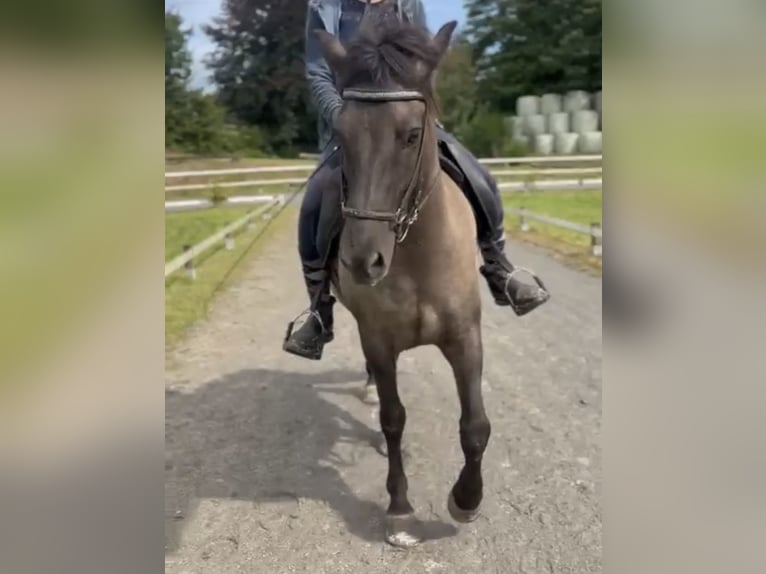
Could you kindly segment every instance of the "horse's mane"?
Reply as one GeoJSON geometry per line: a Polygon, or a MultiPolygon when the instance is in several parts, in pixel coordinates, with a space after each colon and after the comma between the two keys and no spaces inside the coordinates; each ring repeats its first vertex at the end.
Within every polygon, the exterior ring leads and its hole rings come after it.
{"type": "Polygon", "coordinates": [[[345,85],[378,87],[382,88],[398,87],[419,90],[426,98],[429,107],[436,110],[436,101],[432,84],[428,73],[423,72],[434,70],[439,62],[440,54],[431,40],[429,32],[418,26],[388,14],[375,15],[365,14],[357,37],[349,44],[345,85]]]}

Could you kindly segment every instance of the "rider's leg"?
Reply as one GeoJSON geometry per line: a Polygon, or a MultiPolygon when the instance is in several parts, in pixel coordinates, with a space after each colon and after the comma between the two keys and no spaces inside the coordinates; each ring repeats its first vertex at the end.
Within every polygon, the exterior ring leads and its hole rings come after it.
{"type": "Polygon", "coordinates": [[[298,229],[299,250],[304,278],[310,301],[310,313],[302,326],[294,331],[290,329],[283,346],[284,351],[306,358],[317,360],[321,359],[324,345],[333,339],[333,306],[336,300],[330,293],[330,282],[327,267],[327,253],[321,253],[317,241],[322,203],[322,194],[327,185],[329,175],[337,165],[335,158],[331,158],[309,180],[301,206],[298,229]]]}
{"type": "Polygon", "coordinates": [[[461,186],[470,202],[476,217],[479,243],[484,264],[481,268],[481,273],[486,279],[496,303],[500,305],[511,305],[517,314],[522,315],[531,311],[549,299],[549,294],[542,286],[521,281],[517,274],[513,273],[514,267],[505,255],[504,212],[499,190],[494,179],[475,157],[452,136],[440,128],[438,134],[442,148],[461,171],[464,178],[461,186]]]}

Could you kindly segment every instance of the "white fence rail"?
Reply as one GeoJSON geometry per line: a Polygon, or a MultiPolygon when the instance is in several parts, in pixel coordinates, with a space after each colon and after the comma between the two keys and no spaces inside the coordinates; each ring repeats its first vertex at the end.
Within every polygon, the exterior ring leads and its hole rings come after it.
{"type": "MultiPolygon", "coordinates": [[[[277,173],[294,171],[301,172],[309,172],[316,168],[316,164],[312,163],[278,166],[261,166],[257,167],[191,171],[171,172],[166,172],[164,177],[169,178],[237,175],[267,173],[277,173]]],[[[581,155],[577,156],[552,156],[493,158],[486,158],[478,159],[480,163],[486,166],[536,164],[602,162],[602,155],[581,155]]]]}
{"type": "Polygon", "coordinates": [[[255,180],[249,180],[234,182],[219,182],[200,184],[189,184],[165,187],[165,193],[172,192],[209,189],[213,187],[220,188],[257,187],[279,186],[292,185],[300,185],[305,182],[306,178],[293,178],[289,179],[255,180]]]}
{"type": "MultiPolygon", "coordinates": [[[[601,177],[562,179],[536,179],[547,177],[585,175],[601,175],[602,166],[546,167],[537,167],[537,165],[598,163],[602,161],[602,155],[580,155],[578,156],[556,156],[493,158],[479,159],[480,163],[490,168],[490,173],[497,178],[523,178],[523,181],[500,181],[499,186],[502,191],[590,189],[602,187],[601,177]],[[529,166],[531,169],[502,169],[514,166],[529,166]]],[[[185,183],[165,186],[165,193],[203,190],[214,188],[236,188],[255,187],[264,188],[302,185],[308,176],[317,167],[315,162],[293,165],[169,172],[165,174],[166,180],[228,177],[238,175],[279,174],[298,173],[302,176],[274,179],[250,179],[234,181],[207,181],[203,183],[185,183]]]]}
{"type": "Polygon", "coordinates": [[[597,222],[586,225],[573,222],[562,219],[540,214],[529,212],[525,207],[520,208],[506,208],[506,212],[515,214],[519,216],[519,226],[522,232],[526,232],[530,230],[529,221],[535,221],[577,233],[590,236],[591,240],[591,255],[602,257],[602,251],[603,233],[601,224],[597,222]]]}
{"type": "MultiPolygon", "coordinates": [[[[214,207],[217,203],[211,199],[200,198],[198,199],[188,199],[170,200],[165,202],[165,211],[170,212],[196,210],[214,207]]],[[[251,195],[247,196],[234,196],[228,197],[219,203],[226,205],[244,205],[260,203],[270,203],[282,197],[281,195],[251,195]]]]}
{"type": "Polygon", "coordinates": [[[530,191],[560,191],[576,189],[600,189],[602,186],[602,178],[582,178],[580,179],[554,180],[536,180],[505,182],[498,182],[498,188],[502,191],[511,191],[515,192],[530,191]]]}
{"type": "Polygon", "coordinates": [[[224,242],[227,249],[233,248],[235,232],[251,223],[258,217],[267,218],[276,207],[283,205],[284,197],[279,196],[272,199],[267,205],[252,211],[196,245],[185,247],[183,253],[165,264],[165,278],[185,267],[189,278],[196,279],[196,271],[193,264],[193,260],[219,243],[224,242]]]}

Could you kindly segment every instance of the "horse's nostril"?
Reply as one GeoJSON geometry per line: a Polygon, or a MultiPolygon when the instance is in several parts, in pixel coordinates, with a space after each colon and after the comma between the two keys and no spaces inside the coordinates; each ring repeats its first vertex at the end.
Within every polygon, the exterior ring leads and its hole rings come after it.
{"type": "Polygon", "coordinates": [[[377,252],[370,256],[369,264],[368,265],[368,269],[373,272],[377,272],[381,270],[385,267],[385,263],[384,258],[382,254],[377,252]]]}

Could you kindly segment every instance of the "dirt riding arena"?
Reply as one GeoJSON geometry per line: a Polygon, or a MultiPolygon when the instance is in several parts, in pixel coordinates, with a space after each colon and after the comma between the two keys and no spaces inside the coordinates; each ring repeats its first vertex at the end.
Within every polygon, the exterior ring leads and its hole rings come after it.
{"type": "Polygon", "coordinates": [[[424,348],[405,354],[399,361],[399,388],[408,416],[403,440],[410,499],[422,524],[423,544],[405,551],[384,543],[383,516],[389,498],[384,485],[387,468],[376,408],[360,402],[357,393],[366,376],[353,317],[337,305],[336,336],[319,363],[286,354],[280,349],[287,322],[306,305],[295,245],[295,222],[285,226],[245,263],[235,282],[215,300],[207,320],[197,325],[169,358],[166,385],[166,572],[173,574],[220,573],[458,573],[585,573],[601,571],[601,457],[599,445],[601,402],[601,279],[565,267],[543,252],[515,242],[507,247],[513,261],[533,268],[545,281],[553,296],[547,304],[522,319],[492,303],[484,283],[484,398],[493,431],[483,464],[485,496],[479,520],[459,527],[446,510],[447,495],[463,464],[458,434],[459,408],[452,371],[436,349],[424,348]]]}

